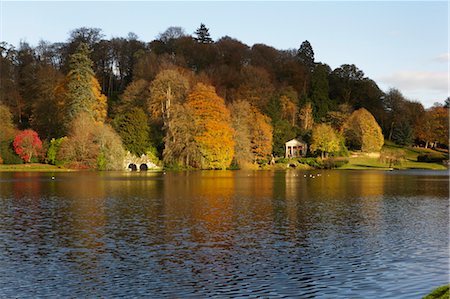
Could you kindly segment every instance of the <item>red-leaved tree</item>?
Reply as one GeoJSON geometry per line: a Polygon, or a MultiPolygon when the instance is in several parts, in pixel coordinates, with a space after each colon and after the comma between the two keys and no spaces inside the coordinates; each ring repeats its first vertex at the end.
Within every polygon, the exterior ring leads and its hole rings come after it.
{"type": "Polygon", "coordinates": [[[36,132],[30,129],[22,131],[14,138],[13,145],[15,152],[25,161],[23,162],[29,163],[33,157],[38,156],[42,151],[42,142],[36,132]]]}

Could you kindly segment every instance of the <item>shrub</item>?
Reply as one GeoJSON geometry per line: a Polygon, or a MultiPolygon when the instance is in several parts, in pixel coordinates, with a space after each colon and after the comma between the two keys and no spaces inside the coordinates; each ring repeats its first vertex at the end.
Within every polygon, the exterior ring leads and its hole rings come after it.
{"type": "Polygon", "coordinates": [[[317,162],[320,160],[318,158],[314,158],[311,157],[307,158],[302,158],[298,159],[298,161],[299,163],[308,165],[314,168],[319,168],[321,167],[321,163],[317,162]]]}
{"type": "Polygon", "coordinates": [[[64,162],[57,159],[58,155],[58,153],[64,140],[67,140],[67,137],[64,137],[56,139],[52,138],[50,142],[50,145],[47,152],[47,162],[53,165],[60,165],[64,162]]]}
{"type": "Polygon", "coordinates": [[[4,142],[0,142],[0,154],[3,160],[4,165],[5,164],[23,164],[23,160],[15,153],[13,148],[12,145],[12,141],[2,141],[4,142]]]}
{"type": "Polygon", "coordinates": [[[340,157],[338,158],[328,158],[324,159],[318,158],[301,158],[297,161],[302,164],[306,164],[314,168],[319,169],[331,169],[340,167],[348,163],[350,161],[349,160],[345,158],[340,157]]]}
{"type": "Polygon", "coordinates": [[[426,154],[422,154],[418,155],[417,160],[418,162],[437,163],[441,163],[446,159],[445,156],[439,153],[424,153],[426,154]]]}
{"type": "Polygon", "coordinates": [[[405,159],[405,152],[401,150],[396,150],[386,149],[381,152],[379,160],[383,163],[388,164],[390,168],[393,165],[400,165],[405,159]]]}
{"type": "Polygon", "coordinates": [[[338,168],[348,163],[349,161],[348,159],[342,158],[330,158],[322,160],[322,169],[329,169],[338,168]]]}
{"type": "Polygon", "coordinates": [[[289,159],[287,158],[280,158],[276,160],[276,163],[285,164],[289,162],[289,159]]]}
{"type": "Polygon", "coordinates": [[[57,159],[66,163],[69,167],[80,168],[97,168],[103,170],[122,169],[125,154],[120,137],[117,134],[110,126],[102,123],[93,121],[88,115],[81,114],[73,121],[71,131],[68,137],[67,141],[62,142],[60,150],[57,153],[57,159]]]}

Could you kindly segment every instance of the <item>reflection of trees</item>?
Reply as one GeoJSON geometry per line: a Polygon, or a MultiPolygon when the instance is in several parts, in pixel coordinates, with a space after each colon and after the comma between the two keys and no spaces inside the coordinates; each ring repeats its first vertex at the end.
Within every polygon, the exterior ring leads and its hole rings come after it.
{"type": "Polygon", "coordinates": [[[376,171],[378,172],[365,172],[360,175],[360,180],[358,181],[359,187],[360,196],[364,198],[375,197],[380,197],[384,195],[386,174],[382,172],[376,171]]]}
{"type": "Polygon", "coordinates": [[[72,176],[60,184],[61,190],[68,199],[67,211],[61,211],[65,218],[61,219],[61,223],[62,235],[66,238],[60,241],[65,242],[60,246],[68,248],[67,255],[68,259],[75,262],[83,276],[90,281],[97,282],[105,269],[101,269],[100,259],[105,250],[105,245],[102,240],[105,234],[106,217],[105,214],[105,184],[104,180],[98,178],[99,173],[80,173],[80,175],[72,176]]]}
{"type": "Polygon", "coordinates": [[[15,172],[12,174],[13,180],[13,184],[14,196],[16,199],[21,198],[31,198],[35,200],[39,201],[41,197],[41,187],[42,181],[41,174],[37,173],[29,172],[15,172]]]}
{"type": "MultiPolygon", "coordinates": [[[[233,172],[225,171],[204,171],[202,172],[170,173],[165,176],[164,183],[164,209],[168,219],[179,219],[183,221],[190,221],[192,225],[199,229],[195,229],[191,232],[191,236],[197,243],[212,242],[219,242],[223,241],[224,233],[231,228],[233,217],[233,197],[235,180],[233,172]]],[[[166,221],[165,228],[170,231],[180,229],[180,223],[172,221],[166,221]]]]}

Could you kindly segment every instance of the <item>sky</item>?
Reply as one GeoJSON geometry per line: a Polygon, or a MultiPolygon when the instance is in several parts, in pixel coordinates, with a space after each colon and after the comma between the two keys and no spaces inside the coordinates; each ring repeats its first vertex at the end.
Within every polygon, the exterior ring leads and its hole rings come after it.
{"type": "Polygon", "coordinates": [[[238,1],[184,1],[180,2],[172,1],[161,2],[151,1],[101,1],[97,2],[79,1],[74,2],[62,1],[0,1],[0,40],[18,46],[21,40],[36,46],[40,39],[52,42],[65,42],[71,30],[81,27],[100,27],[106,38],[117,37],[126,37],[129,32],[135,32],[141,41],[149,42],[170,26],[183,27],[187,33],[192,34],[202,22],[209,28],[212,38],[216,40],[226,35],[237,39],[250,46],[256,43],[263,43],[279,49],[298,49],[304,40],[308,40],[313,47],[316,62],[326,63],[333,69],[343,64],[354,64],[378,84],[384,92],[396,87],[410,100],[419,101],[429,108],[436,102],[442,103],[449,95],[449,5],[447,1],[434,2],[426,1],[356,1],[352,2],[342,1],[293,1],[281,2],[259,1],[242,2],[238,1]]]}

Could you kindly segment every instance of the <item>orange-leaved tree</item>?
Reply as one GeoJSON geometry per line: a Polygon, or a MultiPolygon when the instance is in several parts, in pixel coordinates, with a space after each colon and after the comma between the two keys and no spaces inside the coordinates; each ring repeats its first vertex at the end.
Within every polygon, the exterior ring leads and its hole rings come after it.
{"type": "Polygon", "coordinates": [[[234,153],[234,148],[233,131],[231,124],[230,112],[225,105],[224,100],[216,94],[214,87],[200,83],[199,82],[188,96],[187,105],[192,110],[194,122],[197,130],[194,139],[200,153],[199,161],[191,161],[197,163],[203,169],[224,169],[230,166],[234,153]]]}

